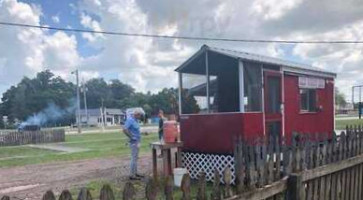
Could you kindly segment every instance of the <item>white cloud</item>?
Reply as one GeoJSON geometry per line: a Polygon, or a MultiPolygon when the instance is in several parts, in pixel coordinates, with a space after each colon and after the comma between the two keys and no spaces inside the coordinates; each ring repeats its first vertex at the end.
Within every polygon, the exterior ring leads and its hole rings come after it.
{"type": "MultiPolygon", "coordinates": [[[[44,30],[13,27],[3,27],[0,32],[0,79],[3,80],[0,84],[1,92],[18,82],[24,76],[31,76],[40,71],[46,69],[50,69],[60,75],[63,73],[69,73],[66,71],[73,69],[82,61],[77,51],[77,42],[74,35],[69,35],[60,31],[53,33],[44,30]]],[[[4,0],[2,6],[0,6],[0,21],[5,21],[36,25],[40,25],[41,8],[37,5],[32,5],[14,0],[4,0]]]]}
{"type": "MultiPolygon", "coordinates": [[[[53,68],[59,74],[71,80],[68,71],[78,66],[85,77],[100,77],[111,74],[132,85],[139,91],[156,91],[163,87],[176,86],[176,74],[173,70],[195,52],[205,43],[209,45],[263,54],[288,59],[292,56],[294,60],[312,64],[338,73],[337,85],[348,95],[350,91],[349,86],[355,84],[363,82],[363,58],[362,45],[337,44],[333,45],[301,44],[296,45],[276,44],[230,43],[179,40],[118,36],[86,33],[81,35],[86,41],[85,48],[94,48],[99,51],[91,56],[82,59],[77,50],[79,43],[75,36],[61,32],[51,33],[43,30],[8,28],[0,32],[0,60],[5,59],[4,71],[9,75],[5,79],[13,80],[19,79],[25,74],[32,74],[46,67],[53,68]],[[19,70],[14,70],[8,66],[21,66],[23,74],[18,74],[19,70]]],[[[319,40],[357,40],[363,37],[363,4],[358,1],[325,0],[317,1],[287,0],[258,0],[254,1],[220,0],[186,0],[182,1],[158,0],[109,0],[105,1],[95,0],[82,0],[78,3],[69,4],[70,11],[80,17],[79,21],[83,28],[99,31],[104,30],[118,32],[210,37],[276,39],[319,40]]],[[[10,21],[33,24],[38,24],[43,9],[38,6],[19,2],[15,0],[5,0],[0,10],[0,19],[10,21]]],[[[1,69],[0,78],[4,77],[1,69]]]]}
{"type": "Polygon", "coordinates": [[[263,0],[257,0],[253,2],[251,9],[252,13],[262,17],[265,20],[271,20],[276,19],[282,17],[285,13],[294,8],[298,6],[303,1],[301,0],[267,0],[269,1],[263,0]]]}
{"type": "MultiPolygon", "coordinates": [[[[81,20],[80,22],[84,27],[89,28],[94,31],[102,31],[102,30],[99,23],[95,20],[92,19],[91,16],[88,15],[83,12],[81,14],[81,20]]],[[[82,33],[83,38],[87,39],[90,42],[94,42],[99,38],[104,38],[103,34],[98,34],[86,33],[82,33]]]]}
{"type": "Polygon", "coordinates": [[[58,15],[55,15],[51,17],[51,18],[53,22],[58,24],[60,21],[60,19],[58,15]]]}

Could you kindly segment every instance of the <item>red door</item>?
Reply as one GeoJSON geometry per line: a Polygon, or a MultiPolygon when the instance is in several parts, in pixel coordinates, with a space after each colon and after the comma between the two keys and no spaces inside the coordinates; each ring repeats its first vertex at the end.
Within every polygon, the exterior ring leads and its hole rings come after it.
{"type": "Polygon", "coordinates": [[[281,109],[282,101],[282,84],[281,73],[278,71],[264,71],[264,103],[265,125],[265,132],[267,137],[273,137],[273,139],[279,139],[282,133],[282,113],[281,109]]]}

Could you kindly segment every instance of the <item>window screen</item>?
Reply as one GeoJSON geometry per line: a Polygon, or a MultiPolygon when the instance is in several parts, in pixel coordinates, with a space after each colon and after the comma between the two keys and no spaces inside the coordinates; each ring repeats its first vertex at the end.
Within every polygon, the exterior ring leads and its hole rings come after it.
{"type": "Polygon", "coordinates": [[[267,98],[266,100],[268,105],[267,108],[267,113],[280,113],[281,105],[281,89],[280,77],[268,77],[267,80],[267,98]]]}
{"type": "Polygon", "coordinates": [[[316,100],[317,102],[316,93],[316,89],[300,89],[300,107],[301,111],[314,112],[316,111],[316,100]]]}
{"type": "Polygon", "coordinates": [[[214,74],[210,76],[209,90],[210,102],[210,112],[217,113],[235,112],[239,112],[240,107],[239,106],[239,85],[238,68],[235,64],[235,66],[221,67],[212,68],[211,72],[214,74]]]}
{"type": "Polygon", "coordinates": [[[244,62],[243,66],[244,78],[244,108],[246,112],[261,111],[262,87],[262,69],[261,65],[254,63],[244,62]]]}
{"type": "Polygon", "coordinates": [[[206,81],[206,75],[192,74],[183,73],[182,76],[182,95],[181,93],[182,101],[182,114],[186,114],[205,113],[207,112],[207,102],[206,81]]]}

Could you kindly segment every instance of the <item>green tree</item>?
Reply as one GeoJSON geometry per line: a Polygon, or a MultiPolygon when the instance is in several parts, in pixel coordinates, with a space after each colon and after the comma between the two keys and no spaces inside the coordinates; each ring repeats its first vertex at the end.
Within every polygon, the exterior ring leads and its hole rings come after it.
{"type": "Polygon", "coordinates": [[[87,102],[88,108],[99,108],[102,106],[102,102],[105,107],[113,107],[113,103],[111,99],[112,95],[105,80],[102,78],[95,78],[88,81],[87,80],[86,87],[88,88],[87,97],[87,102]]]}
{"type": "Polygon", "coordinates": [[[41,111],[47,107],[51,103],[52,103],[61,108],[66,108],[71,106],[72,102],[69,101],[74,95],[75,88],[73,84],[65,81],[59,77],[55,77],[53,73],[48,70],[37,73],[36,78],[30,79],[25,77],[15,86],[10,87],[3,95],[1,106],[0,104],[1,115],[8,116],[10,122],[12,122],[16,119],[22,120],[26,120],[30,116],[41,111]]]}
{"type": "Polygon", "coordinates": [[[339,91],[337,87],[335,87],[335,104],[338,106],[342,107],[346,106],[347,102],[346,103],[345,95],[339,91]]]}

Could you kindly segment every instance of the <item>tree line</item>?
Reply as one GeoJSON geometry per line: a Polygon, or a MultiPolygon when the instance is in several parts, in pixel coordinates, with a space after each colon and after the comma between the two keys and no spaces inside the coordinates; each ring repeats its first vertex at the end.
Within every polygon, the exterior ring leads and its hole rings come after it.
{"type": "MultiPolygon", "coordinates": [[[[76,85],[63,79],[59,76],[55,76],[49,69],[38,73],[34,78],[24,77],[19,83],[11,87],[3,93],[0,105],[0,116],[7,116],[9,124],[13,124],[17,121],[24,121],[29,117],[44,110],[49,104],[53,104],[64,110],[69,110],[70,107],[75,108],[55,122],[50,123],[61,125],[69,125],[75,122],[75,109],[76,85]]],[[[178,89],[174,88],[165,88],[154,94],[150,92],[144,93],[138,92],[131,86],[116,79],[107,82],[102,78],[93,78],[84,83],[85,88],[87,88],[86,94],[87,100],[87,106],[89,109],[102,107],[125,109],[132,107],[142,107],[145,111],[147,116],[151,116],[157,114],[160,108],[169,114],[178,114],[178,89]]],[[[196,103],[195,99],[189,99],[185,104],[185,109],[198,110],[199,108],[196,103]]],[[[81,108],[84,108],[83,94],[81,92],[81,108]]],[[[1,119],[0,127],[5,126],[1,119]]]]}

